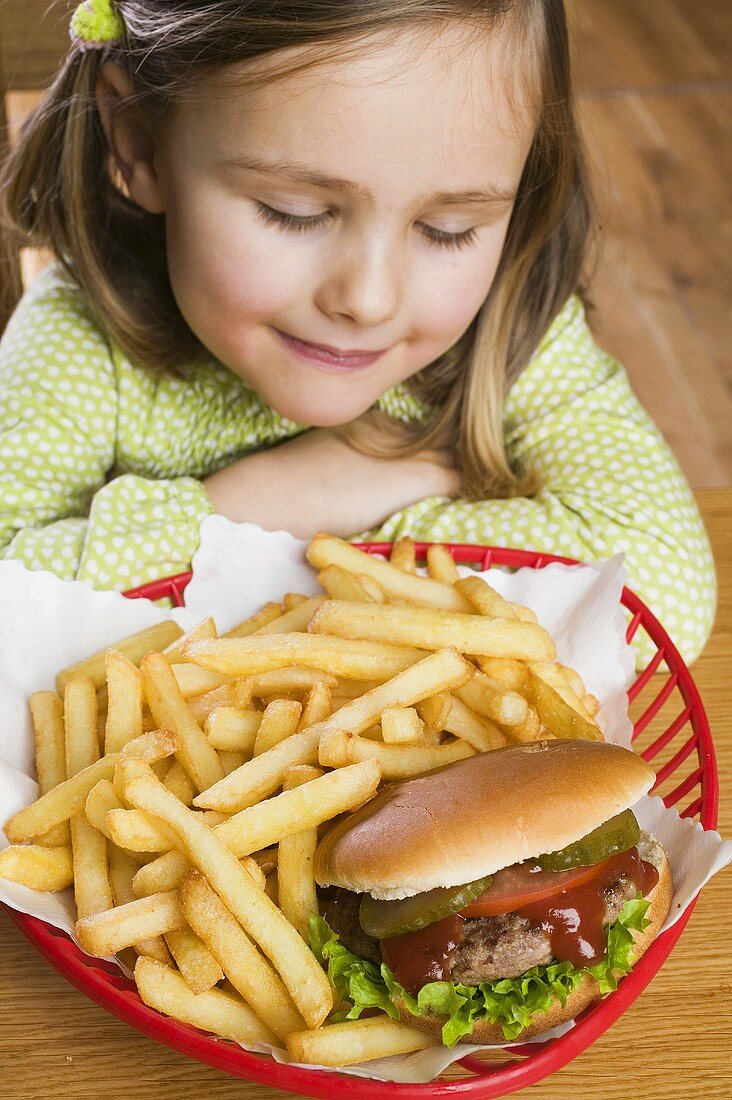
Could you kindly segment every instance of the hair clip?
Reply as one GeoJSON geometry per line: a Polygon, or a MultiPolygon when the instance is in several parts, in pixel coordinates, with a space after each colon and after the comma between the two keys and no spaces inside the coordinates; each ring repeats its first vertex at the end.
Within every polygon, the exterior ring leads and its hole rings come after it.
{"type": "Polygon", "coordinates": [[[125,33],[125,26],[122,16],[110,0],[83,0],[74,11],[69,28],[70,37],[83,51],[105,46],[122,38],[125,33]]]}

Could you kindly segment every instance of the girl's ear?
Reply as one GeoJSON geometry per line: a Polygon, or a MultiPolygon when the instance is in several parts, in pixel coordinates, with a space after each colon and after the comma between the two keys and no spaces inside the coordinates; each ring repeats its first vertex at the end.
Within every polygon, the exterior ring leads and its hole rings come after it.
{"type": "Polygon", "coordinates": [[[101,66],[96,89],[96,97],[99,114],[109,147],[128,188],[131,199],[149,213],[164,213],[165,204],[154,160],[154,141],[138,104],[129,101],[136,94],[131,79],[122,67],[112,62],[106,62],[101,66]]]}

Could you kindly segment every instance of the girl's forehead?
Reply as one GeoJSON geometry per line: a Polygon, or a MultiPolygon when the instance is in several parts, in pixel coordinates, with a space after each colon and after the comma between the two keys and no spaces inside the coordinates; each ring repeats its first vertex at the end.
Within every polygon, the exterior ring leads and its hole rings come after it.
{"type": "Polygon", "coordinates": [[[205,141],[213,157],[268,153],[315,162],[322,171],[336,170],[343,176],[345,164],[367,169],[375,159],[401,168],[411,163],[417,171],[435,164],[463,176],[472,165],[473,175],[496,166],[511,175],[522,166],[536,126],[536,106],[530,77],[509,33],[499,26],[490,32],[468,35],[454,27],[430,36],[405,33],[383,40],[373,39],[340,51],[340,56],[282,75],[283,66],[317,57],[312,46],[290,49],[241,65],[232,65],[209,75],[198,87],[195,99],[177,105],[175,130],[192,140],[205,141]]]}

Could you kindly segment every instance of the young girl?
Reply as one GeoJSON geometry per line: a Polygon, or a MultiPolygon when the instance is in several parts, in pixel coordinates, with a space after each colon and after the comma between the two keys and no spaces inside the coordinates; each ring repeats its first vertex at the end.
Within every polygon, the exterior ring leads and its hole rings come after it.
{"type": "Polygon", "coordinates": [[[23,243],[50,245],[58,259],[28,288],[0,344],[0,555],[102,588],[126,589],[187,568],[198,543],[200,521],[212,511],[306,538],[323,528],[345,537],[493,543],[593,560],[624,551],[631,583],[660,617],[688,660],[697,657],[709,633],[715,608],[715,576],[708,541],[689,488],[661,435],[631,392],[624,370],[593,342],[584,316],[581,275],[591,221],[587,184],[573,108],[562,0],[298,0],[290,1],[88,0],[74,14],[69,56],[4,168],[5,221],[21,231],[23,243]]]}

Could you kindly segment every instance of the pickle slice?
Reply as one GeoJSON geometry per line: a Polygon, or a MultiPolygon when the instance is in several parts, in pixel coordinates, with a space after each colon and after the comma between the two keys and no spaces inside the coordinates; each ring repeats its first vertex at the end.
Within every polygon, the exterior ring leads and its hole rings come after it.
{"type": "Polygon", "coordinates": [[[536,861],[542,870],[561,871],[580,866],[593,865],[636,846],[640,838],[640,828],[632,810],[627,810],[607,820],[597,828],[561,850],[541,855],[536,861]]]}
{"type": "Polygon", "coordinates": [[[362,900],[359,913],[361,926],[368,935],[378,939],[383,939],[409,932],[416,931],[460,911],[489,888],[494,878],[489,875],[469,883],[447,888],[438,888],[403,899],[386,901],[375,899],[366,893],[362,900]]]}

